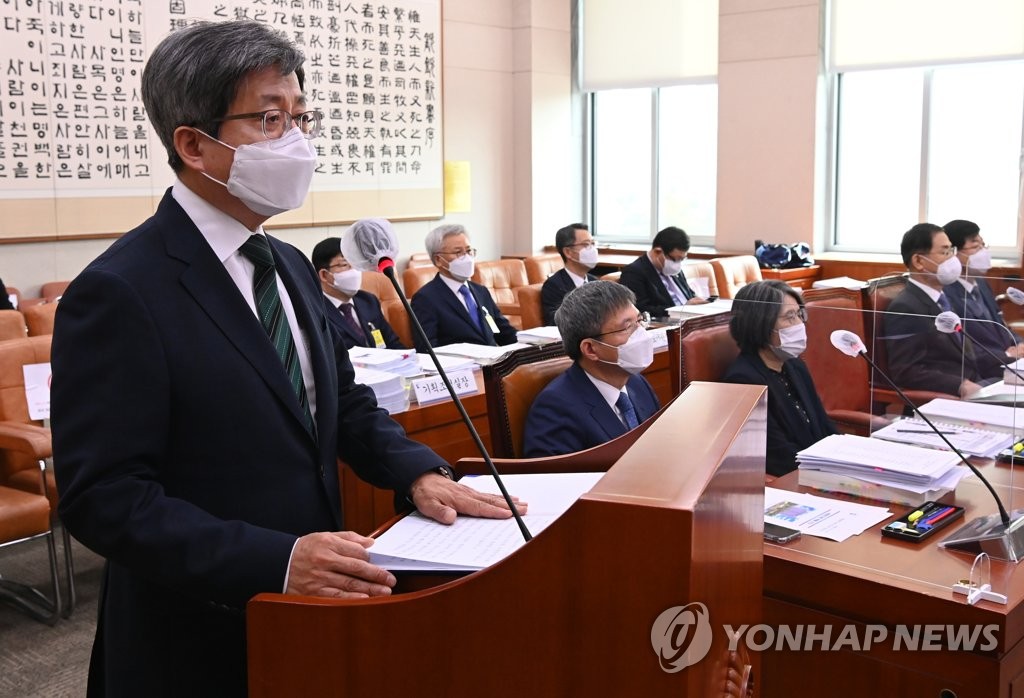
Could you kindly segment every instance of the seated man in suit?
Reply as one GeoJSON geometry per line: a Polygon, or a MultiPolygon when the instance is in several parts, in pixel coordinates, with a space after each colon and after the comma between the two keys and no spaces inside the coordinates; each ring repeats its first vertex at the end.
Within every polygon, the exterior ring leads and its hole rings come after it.
{"type": "Polygon", "coordinates": [[[589,281],[597,280],[589,272],[597,263],[597,251],[596,242],[592,237],[586,224],[575,223],[558,230],[555,237],[555,246],[563,261],[564,268],[553,274],[543,283],[541,296],[544,324],[549,327],[555,324],[555,313],[567,293],[589,281]]]}
{"type": "Polygon", "coordinates": [[[955,282],[960,277],[961,264],[948,237],[941,227],[927,223],[922,223],[914,226],[904,234],[901,244],[901,253],[910,277],[904,290],[892,301],[883,319],[884,336],[887,342],[889,367],[892,379],[903,388],[937,391],[965,397],[977,391],[985,379],[979,371],[970,341],[964,342],[961,335],[943,333],[936,329],[934,319],[940,312],[950,309],[950,302],[943,292],[943,287],[955,282]]]}
{"type": "MultiPolygon", "coordinates": [[[[362,272],[351,267],[340,251],[340,237],[330,237],[318,243],[313,249],[311,260],[318,274],[323,294],[336,311],[327,313],[328,320],[338,327],[347,350],[356,347],[369,347],[399,349],[405,348],[383,315],[380,302],[373,294],[360,289],[362,272]]],[[[352,227],[359,226],[358,220],[352,227]]]]}
{"type": "Polygon", "coordinates": [[[944,291],[954,312],[963,319],[964,332],[973,342],[983,344],[989,351],[980,350],[975,354],[981,373],[986,376],[999,376],[1003,370],[1003,362],[1015,360],[1024,356],[1024,346],[1018,336],[1006,326],[992,290],[985,278],[991,267],[991,255],[981,235],[979,225],[967,220],[952,220],[943,227],[952,245],[958,249],[957,255],[964,269],[958,280],[944,287],[944,291]]]}
{"type": "MultiPolygon", "coordinates": [[[[442,346],[455,343],[481,344],[495,346],[516,343],[516,331],[501,313],[486,287],[470,281],[474,271],[475,249],[471,248],[468,234],[462,225],[450,224],[437,227],[429,233],[425,241],[425,247],[439,273],[412,297],[411,305],[432,346],[442,346]]],[[[416,349],[426,351],[421,339],[416,337],[416,349]]]]}
{"type": "Polygon", "coordinates": [[[524,429],[524,457],[536,457],[576,452],[602,444],[623,434],[651,417],[659,408],[659,401],[648,381],[640,374],[653,360],[653,343],[646,331],[647,317],[637,310],[633,293],[625,287],[609,281],[596,281],[584,285],[567,294],[556,314],[556,320],[566,352],[575,361],[572,366],[540,392],[530,409],[524,429]]]}
{"type": "Polygon", "coordinates": [[[707,303],[706,299],[697,297],[688,284],[682,272],[682,265],[686,258],[690,245],[689,237],[681,228],[667,227],[656,235],[649,251],[622,269],[619,282],[632,290],[636,296],[636,304],[640,311],[648,313],[653,317],[664,317],[667,313],[667,308],[680,305],[707,303]]]}

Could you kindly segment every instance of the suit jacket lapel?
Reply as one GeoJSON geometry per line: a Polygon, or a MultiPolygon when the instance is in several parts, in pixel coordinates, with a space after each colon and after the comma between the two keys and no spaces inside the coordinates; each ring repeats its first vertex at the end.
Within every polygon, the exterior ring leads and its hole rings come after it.
{"type": "MultiPolygon", "coordinates": [[[[481,339],[483,343],[488,343],[475,324],[471,319],[468,309],[464,306],[462,302],[451,290],[439,275],[434,280],[438,285],[438,291],[443,303],[447,304],[450,310],[454,315],[462,320],[475,335],[481,339]]],[[[472,287],[470,286],[470,290],[472,293],[472,287]]],[[[479,299],[477,301],[479,307],[479,299]]]]}
{"type": "Polygon", "coordinates": [[[667,307],[674,306],[675,304],[664,284],[659,273],[645,253],[640,258],[642,267],[644,271],[653,294],[657,297],[659,304],[667,307]]]}
{"type": "Polygon", "coordinates": [[[578,364],[574,364],[570,369],[571,380],[578,385],[578,393],[584,396],[584,401],[588,406],[588,411],[595,424],[599,426],[607,438],[611,439],[621,435],[626,432],[626,428],[582,368],[578,364]]]}

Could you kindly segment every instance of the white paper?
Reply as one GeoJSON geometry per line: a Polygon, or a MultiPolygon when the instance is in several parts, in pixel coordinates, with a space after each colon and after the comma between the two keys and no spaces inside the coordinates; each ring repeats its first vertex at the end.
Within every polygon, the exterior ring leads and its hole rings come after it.
{"type": "Polygon", "coordinates": [[[435,353],[468,357],[478,361],[483,360],[494,361],[513,351],[523,348],[527,348],[531,345],[520,343],[515,343],[503,346],[494,346],[466,343],[456,343],[435,348],[435,353]]]}
{"type": "Polygon", "coordinates": [[[822,470],[856,475],[860,473],[878,474],[883,472],[894,482],[925,484],[932,482],[961,461],[954,452],[933,450],[905,444],[847,434],[829,435],[796,454],[801,467],[807,466],[822,470]]]}
{"type": "MultiPolygon", "coordinates": [[[[412,385],[418,404],[424,404],[439,400],[451,398],[440,374],[432,377],[412,380],[412,385]]],[[[457,395],[461,396],[478,392],[478,386],[472,370],[463,370],[454,372],[444,372],[457,395]]]]}
{"type": "MultiPolygon", "coordinates": [[[[966,454],[990,458],[995,456],[999,451],[1010,446],[1014,440],[1011,434],[962,425],[956,425],[932,420],[936,427],[953,446],[966,454]]],[[[898,420],[871,434],[872,438],[879,438],[903,443],[949,451],[949,447],[939,435],[935,434],[927,423],[917,418],[898,420]]]]}
{"type": "Polygon", "coordinates": [[[724,299],[720,298],[712,302],[701,304],[689,304],[671,307],[667,308],[666,312],[669,317],[683,318],[707,316],[723,313],[731,311],[732,299],[724,299]]]}
{"type": "MultiPolygon", "coordinates": [[[[460,516],[451,527],[438,523],[416,513],[405,517],[381,535],[370,549],[370,562],[394,570],[452,570],[481,569],[499,561],[519,548],[525,542],[514,519],[486,519],[460,516]]],[[[591,489],[604,473],[509,474],[502,479],[509,493],[528,504],[528,513],[522,517],[531,535],[535,536],[559,517],[584,493],[591,489]]],[[[491,476],[463,478],[460,482],[481,492],[498,493],[497,485],[491,476]]]]}
{"type": "Polygon", "coordinates": [[[517,333],[517,339],[521,342],[541,342],[560,341],[561,337],[557,326],[545,326],[522,330],[517,333]]]}
{"type": "Polygon", "coordinates": [[[693,291],[696,297],[706,298],[710,295],[709,288],[709,279],[706,277],[697,277],[691,278],[687,277],[687,282],[693,291]]]}
{"type": "Polygon", "coordinates": [[[51,365],[48,363],[30,364],[23,365],[23,371],[26,400],[30,419],[37,420],[50,418],[50,401],[51,365]]]}
{"type": "Polygon", "coordinates": [[[1024,430],[1024,408],[1017,408],[998,405],[971,403],[973,402],[944,399],[935,399],[920,407],[920,411],[933,419],[938,418],[958,423],[993,427],[1020,433],[1024,430]]]}
{"type": "Polygon", "coordinates": [[[800,530],[804,534],[822,537],[841,542],[853,535],[857,535],[888,518],[892,514],[887,508],[819,497],[813,495],[766,487],[764,523],[773,523],[800,530]]]}
{"type": "MultiPolygon", "coordinates": [[[[477,364],[471,359],[459,356],[452,356],[441,354],[436,354],[437,358],[446,374],[450,374],[451,372],[466,369],[473,369],[477,364]]],[[[429,373],[437,373],[437,369],[430,354],[421,354],[418,356],[419,368],[423,371],[429,373]]]]}

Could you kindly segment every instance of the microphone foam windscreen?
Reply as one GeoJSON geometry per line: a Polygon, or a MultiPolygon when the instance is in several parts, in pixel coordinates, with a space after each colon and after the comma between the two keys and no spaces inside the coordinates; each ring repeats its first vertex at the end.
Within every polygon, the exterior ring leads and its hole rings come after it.
{"type": "Polygon", "coordinates": [[[832,345],[843,353],[849,356],[855,356],[867,350],[859,336],[852,332],[847,330],[836,330],[831,333],[830,338],[832,345]]]}
{"type": "Polygon", "coordinates": [[[1024,292],[1019,289],[1014,287],[1011,287],[1006,290],[1007,295],[1012,302],[1018,305],[1024,305],[1024,292]]]}
{"type": "Polygon", "coordinates": [[[383,258],[395,259],[398,255],[398,241],[390,221],[382,218],[369,218],[359,220],[352,224],[342,237],[341,252],[350,265],[362,271],[377,271],[379,261],[383,258]]]}
{"type": "Polygon", "coordinates": [[[936,316],[935,321],[935,326],[938,331],[949,334],[957,331],[960,327],[960,319],[957,314],[951,311],[943,311],[936,316]]]}

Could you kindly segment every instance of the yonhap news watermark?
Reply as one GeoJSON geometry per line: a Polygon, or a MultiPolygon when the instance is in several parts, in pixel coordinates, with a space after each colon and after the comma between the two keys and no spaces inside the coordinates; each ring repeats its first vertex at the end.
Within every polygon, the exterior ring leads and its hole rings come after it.
{"type": "MultiPolygon", "coordinates": [[[[878,624],[859,625],[805,624],[777,625],[761,624],[722,625],[721,629],[728,641],[728,652],[736,652],[742,645],[752,651],[867,651],[879,647],[900,651],[955,651],[976,652],[995,651],[998,647],[998,625],[928,624],[886,626],[878,624]]],[[[662,669],[669,673],[675,673],[702,660],[711,647],[713,631],[707,607],[698,601],[681,606],[671,607],[662,612],[652,624],[651,643],[662,669]]]]}

